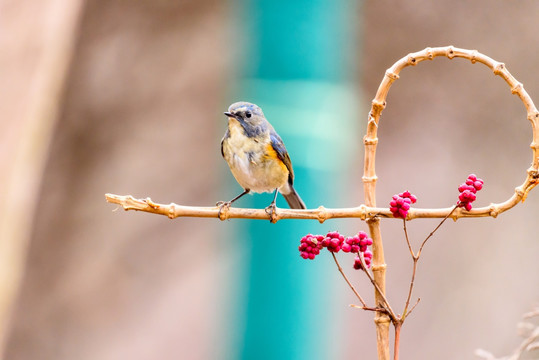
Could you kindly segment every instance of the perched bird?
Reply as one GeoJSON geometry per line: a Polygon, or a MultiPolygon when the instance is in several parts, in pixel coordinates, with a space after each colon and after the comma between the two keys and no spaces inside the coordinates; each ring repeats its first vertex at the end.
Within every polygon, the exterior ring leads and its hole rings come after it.
{"type": "Polygon", "coordinates": [[[306,209],[305,205],[293,186],[294,175],[290,158],[283,142],[272,126],[266,119],[260,107],[254,104],[246,102],[236,102],[229,107],[228,112],[223,113],[228,117],[228,128],[221,142],[221,153],[228,164],[233,175],[244,191],[236,197],[227,202],[218,202],[222,209],[252,191],[257,193],[274,191],[274,199],[266,209],[271,216],[275,209],[275,204],[278,191],[282,194],[292,209],[306,209]]]}

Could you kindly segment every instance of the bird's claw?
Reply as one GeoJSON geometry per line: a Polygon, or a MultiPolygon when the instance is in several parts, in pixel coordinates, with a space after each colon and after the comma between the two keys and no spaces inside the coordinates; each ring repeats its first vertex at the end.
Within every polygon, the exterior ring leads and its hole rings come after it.
{"type": "Polygon", "coordinates": [[[277,221],[276,206],[274,202],[267,207],[265,208],[265,212],[268,214],[270,222],[272,223],[276,223],[277,221]]]}
{"type": "Polygon", "coordinates": [[[230,201],[220,201],[216,203],[216,206],[219,207],[218,216],[219,219],[222,220],[226,220],[227,216],[226,217],[226,213],[230,207],[231,203],[230,201]],[[225,212],[222,211],[226,208],[225,212]]]}

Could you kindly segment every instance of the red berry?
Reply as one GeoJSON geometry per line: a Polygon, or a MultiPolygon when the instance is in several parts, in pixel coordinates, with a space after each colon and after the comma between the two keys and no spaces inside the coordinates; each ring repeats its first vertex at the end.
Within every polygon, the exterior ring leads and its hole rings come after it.
{"type": "Polygon", "coordinates": [[[358,270],[362,269],[362,265],[361,260],[359,257],[360,256],[356,256],[354,260],[354,264],[353,265],[354,269],[358,270]]]}
{"type": "Polygon", "coordinates": [[[470,174],[466,180],[465,183],[461,184],[458,188],[459,192],[459,198],[458,196],[459,201],[457,204],[458,207],[462,207],[469,211],[472,209],[472,202],[476,200],[477,197],[476,192],[482,189],[484,183],[482,179],[477,178],[476,174],[470,174]]]}
{"type": "Polygon", "coordinates": [[[308,234],[301,239],[300,244],[298,248],[300,252],[300,256],[305,259],[309,259],[314,260],[315,256],[319,254],[322,247],[321,241],[315,236],[311,234],[308,234]]]}
{"type": "Polygon", "coordinates": [[[408,191],[403,191],[405,192],[395,195],[393,195],[389,205],[390,205],[390,210],[394,217],[406,218],[408,211],[413,203],[417,202],[417,197],[412,194],[408,191]]]}
{"type": "MultiPolygon", "coordinates": [[[[372,239],[368,237],[367,233],[363,231],[359,231],[357,235],[345,238],[345,237],[336,231],[328,232],[326,236],[309,234],[301,238],[298,248],[301,258],[314,260],[317,255],[319,255],[321,250],[325,247],[329,251],[335,253],[341,251],[341,250],[346,253],[352,253],[356,254],[363,253],[365,263],[368,268],[371,264],[372,254],[368,249],[368,246],[372,245],[372,239]]],[[[360,269],[361,267],[361,263],[356,261],[353,268],[360,269]]],[[[398,210],[402,210],[400,207],[398,210]]]]}

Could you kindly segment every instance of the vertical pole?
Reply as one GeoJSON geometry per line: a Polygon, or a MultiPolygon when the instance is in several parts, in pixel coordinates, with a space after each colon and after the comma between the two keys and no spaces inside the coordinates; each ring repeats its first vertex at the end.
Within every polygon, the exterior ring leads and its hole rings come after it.
{"type": "MultiPolygon", "coordinates": [[[[283,139],[291,158],[295,174],[295,188],[309,207],[351,205],[361,203],[360,199],[352,199],[345,189],[353,183],[349,181],[357,150],[358,115],[355,66],[357,46],[356,31],[357,2],[349,0],[237,0],[239,5],[234,13],[241,27],[239,33],[246,37],[231,47],[231,52],[237,54],[238,68],[241,72],[234,101],[244,100],[260,105],[266,116],[283,139]]],[[[313,341],[315,334],[337,334],[335,318],[320,310],[322,305],[334,300],[340,282],[332,283],[331,258],[322,256],[314,262],[300,258],[297,248],[301,237],[307,233],[323,233],[337,228],[338,221],[321,225],[314,222],[283,221],[276,224],[263,221],[246,221],[238,224],[251,254],[251,263],[247,265],[245,322],[241,359],[316,359],[339,358],[339,346],[332,346],[332,342],[313,341]]],[[[239,206],[263,208],[269,205],[272,196],[256,194],[240,201],[239,206]]],[[[288,207],[279,194],[277,201],[277,207],[288,207]]]]}

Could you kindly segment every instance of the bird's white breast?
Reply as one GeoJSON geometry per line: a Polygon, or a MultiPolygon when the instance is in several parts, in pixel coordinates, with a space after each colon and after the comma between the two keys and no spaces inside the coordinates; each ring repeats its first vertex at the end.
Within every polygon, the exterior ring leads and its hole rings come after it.
{"type": "Polygon", "coordinates": [[[261,136],[257,138],[249,138],[243,133],[243,129],[237,120],[231,119],[229,122],[229,137],[224,139],[223,145],[224,149],[224,156],[233,174],[237,181],[243,188],[248,189],[254,192],[270,192],[285,185],[288,179],[288,171],[280,161],[276,161],[274,157],[267,157],[268,146],[271,148],[269,137],[261,136]]]}

